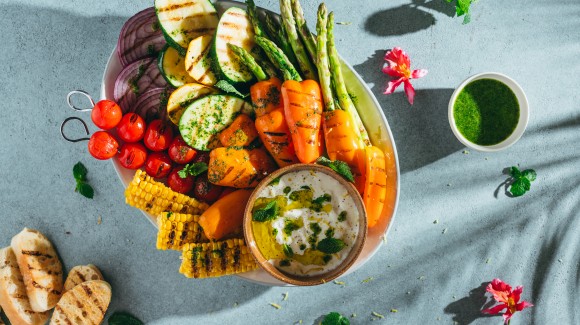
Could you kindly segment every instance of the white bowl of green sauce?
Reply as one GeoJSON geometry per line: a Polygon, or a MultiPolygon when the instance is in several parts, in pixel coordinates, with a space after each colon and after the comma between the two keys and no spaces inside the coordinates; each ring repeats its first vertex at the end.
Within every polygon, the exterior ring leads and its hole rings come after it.
{"type": "Polygon", "coordinates": [[[469,77],[458,86],[451,97],[448,109],[448,116],[451,129],[458,140],[466,146],[477,151],[488,152],[500,151],[509,147],[519,140],[523,134],[527,126],[529,118],[529,107],[527,97],[519,84],[504,74],[492,72],[486,72],[469,77]]]}

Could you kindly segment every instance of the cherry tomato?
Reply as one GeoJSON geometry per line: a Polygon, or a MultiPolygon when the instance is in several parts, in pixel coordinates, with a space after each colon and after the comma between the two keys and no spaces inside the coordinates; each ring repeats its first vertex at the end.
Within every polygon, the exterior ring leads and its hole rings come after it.
{"type": "Polygon", "coordinates": [[[167,180],[168,184],[172,190],[181,193],[185,193],[190,192],[194,185],[195,180],[195,176],[189,176],[185,178],[181,178],[178,174],[179,171],[183,169],[184,165],[179,165],[174,168],[170,173],[167,180]]]}
{"type": "Polygon", "coordinates": [[[211,203],[217,200],[220,196],[224,187],[213,184],[209,182],[207,177],[207,173],[204,173],[197,176],[195,181],[194,192],[194,197],[200,200],[211,203]]]}
{"type": "Polygon", "coordinates": [[[168,149],[173,139],[173,131],[171,126],[159,119],[155,119],[149,124],[145,133],[144,142],[145,146],[149,149],[153,151],[162,151],[168,149]]]}
{"type": "Polygon", "coordinates": [[[91,112],[91,118],[94,124],[101,129],[108,130],[113,128],[118,125],[122,118],[122,111],[120,107],[114,102],[110,100],[101,100],[95,104],[91,112]]]}
{"type": "Polygon", "coordinates": [[[233,192],[237,190],[237,188],[229,187],[223,187],[223,190],[218,199],[218,200],[233,192]]]}
{"type": "Polygon", "coordinates": [[[145,166],[145,169],[148,175],[155,178],[163,178],[167,176],[170,172],[172,167],[172,162],[170,158],[167,153],[163,152],[152,152],[147,158],[145,166]]]}
{"type": "Polygon", "coordinates": [[[91,155],[95,158],[100,160],[104,160],[112,158],[117,153],[119,145],[116,139],[106,131],[96,131],[90,138],[88,145],[88,150],[91,155]]]}
{"type": "Polygon", "coordinates": [[[196,157],[194,158],[193,162],[195,163],[204,162],[207,164],[209,164],[210,156],[210,152],[206,151],[197,151],[196,157]]]}
{"type": "Polygon", "coordinates": [[[147,151],[145,147],[140,143],[126,143],[121,146],[121,149],[119,155],[119,161],[121,165],[125,168],[130,169],[137,169],[143,166],[147,158],[147,151]]]}
{"type": "Polygon", "coordinates": [[[170,158],[177,163],[182,164],[186,164],[192,161],[196,157],[197,151],[189,146],[185,142],[181,136],[177,136],[171,143],[169,147],[168,152],[170,158]]]}
{"type": "Polygon", "coordinates": [[[119,136],[123,141],[131,143],[136,142],[142,139],[144,135],[146,126],[144,121],[142,117],[137,114],[133,113],[126,113],[123,117],[117,127],[117,131],[119,136]]]}

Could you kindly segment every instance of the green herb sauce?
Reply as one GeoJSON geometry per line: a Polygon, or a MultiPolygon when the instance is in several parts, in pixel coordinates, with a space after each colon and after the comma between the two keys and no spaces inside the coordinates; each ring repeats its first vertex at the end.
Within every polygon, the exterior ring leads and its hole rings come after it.
{"type": "Polygon", "coordinates": [[[453,112],[456,126],[462,135],[471,142],[485,146],[497,144],[508,138],[514,131],[518,123],[520,115],[519,103],[516,96],[510,88],[502,82],[491,79],[480,79],[470,83],[461,91],[457,97],[453,108],[453,112]]]}

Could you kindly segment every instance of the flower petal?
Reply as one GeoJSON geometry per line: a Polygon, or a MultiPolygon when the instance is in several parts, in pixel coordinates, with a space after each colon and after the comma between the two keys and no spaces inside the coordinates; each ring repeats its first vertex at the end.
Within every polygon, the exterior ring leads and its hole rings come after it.
{"type": "Polygon", "coordinates": [[[397,65],[385,64],[382,70],[382,72],[389,75],[393,77],[404,77],[404,75],[400,72],[398,70],[391,68],[394,66],[396,66],[397,65]]]}
{"type": "Polygon", "coordinates": [[[523,286],[517,286],[510,294],[515,303],[518,303],[520,299],[521,294],[523,290],[523,286]]]}
{"type": "Polygon", "coordinates": [[[491,283],[487,286],[486,291],[492,294],[493,295],[495,300],[499,302],[502,302],[507,303],[508,301],[508,297],[511,291],[511,286],[501,280],[497,278],[493,279],[491,283]]]}
{"type": "Polygon", "coordinates": [[[424,69],[419,69],[417,70],[413,70],[411,74],[411,79],[416,79],[424,77],[428,72],[428,70],[424,69]]]}
{"type": "Polygon", "coordinates": [[[405,79],[404,84],[404,89],[408,100],[411,105],[413,105],[414,100],[415,92],[414,88],[411,83],[408,79],[405,79]]]}
{"type": "Polygon", "coordinates": [[[483,313],[494,315],[500,313],[503,309],[507,308],[507,305],[505,304],[500,304],[493,307],[486,309],[482,310],[482,314],[483,313]]]}
{"type": "Polygon", "coordinates": [[[387,85],[387,87],[384,92],[384,94],[392,94],[400,84],[402,82],[406,79],[404,78],[400,78],[398,79],[393,81],[389,81],[387,85]]]}
{"type": "Polygon", "coordinates": [[[504,323],[507,324],[509,324],[509,321],[510,319],[513,315],[509,309],[503,314],[504,323]]]}
{"type": "Polygon", "coordinates": [[[521,303],[516,304],[516,309],[517,311],[521,311],[526,308],[527,308],[535,306],[533,304],[526,301],[519,302],[521,303]]]}

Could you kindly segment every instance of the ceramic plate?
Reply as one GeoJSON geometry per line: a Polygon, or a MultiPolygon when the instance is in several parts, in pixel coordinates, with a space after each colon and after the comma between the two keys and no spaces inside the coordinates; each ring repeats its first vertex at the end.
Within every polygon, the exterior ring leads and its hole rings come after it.
{"type": "MultiPolygon", "coordinates": [[[[399,170],[398,159],[395,145],[389,125],[378,102],[367,85],[348,63],[342,61],[345,80],[349,92],[353,97],[362,119],[366,127],[373,145],[383,150],[390,166],[387,170],[387,179],[388,191],[381,221],[374,227],[369,230],[366,242],[361,253],[355,263],[344,275],[351,273],[369,261],[378,250],[386,237],[387,232],[395,214],[399,198],[399,170]]],[[[123,68],[116,54],[116,47],[110,56],[104,71],[101,87],[101,99],[107,99],[114,100],[113,91],[116,77],[123,68]]],[[[252,282],[270,286],[283,286],[288,285],[271,276],[259,268],[258,270],[239,274],[237,276],[252,282]]],[[[114,167],[125,189],[134,176],[134,171],[123,168],[116,159],[112,159],[114,167]]],[[[235,6],[245,9],[245,5],[239,2],[227,1],[220,1],[215,3],[216,8],[219,14],[231,6],[235,6]]],[[[143,212],[144,216],[156,227],[156,216],[143,212]]]]}

